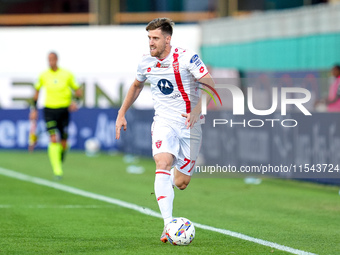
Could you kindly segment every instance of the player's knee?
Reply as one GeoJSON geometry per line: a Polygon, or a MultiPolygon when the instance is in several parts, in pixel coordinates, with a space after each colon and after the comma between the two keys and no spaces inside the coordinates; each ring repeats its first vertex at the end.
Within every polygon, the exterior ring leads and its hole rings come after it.
{"type": "Polygon", "coordinates": [[[171,166],[168,162],[164,161],[158,161],[160,162],[156,162],[156,168],[159,169],[166,170],[170,171],[171,167],[171,166]]]}
{"type": "Polygon", "coordinates": [[[171,160],[168,159],[164,157],[155,157],[156,168],[159,169],[167,170],[170,171],[172,164],[171,160]]]}

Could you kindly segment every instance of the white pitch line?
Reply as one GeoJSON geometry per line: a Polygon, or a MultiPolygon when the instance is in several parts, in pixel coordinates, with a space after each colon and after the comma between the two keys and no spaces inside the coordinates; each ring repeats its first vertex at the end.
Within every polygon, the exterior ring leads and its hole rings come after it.
{"type": "MultiPolygon", "coordinates": [[[[117,199],[101,195],[86,191],[62,184],[50,181],[40,178],[31,176],[21,173],[6,169],[0,167],[0,174],[9,177],[20,180],[29,182],[40,185],[45,186],[70,193],[97,200],[102,201],[120,206],[126,208],[134,210],[141,213],[159,218],[162,218],[160,213],[154,211],[150,209],[117,199]]],[[[266,246],[294,254],[301,255],[315,255],[317,254],[296,249],[286,246],[242,234],[224,229],[217,228],[202,224],[193,222],[195,227],[215,232],[234,237],[266,246]]]]}
{"type": "Polygon", "coordinates": [[[113,206],[108,206],[90,205],[16,205],[4,204],[0,204],[0,209],[3,208],[7,209],[8,208],[20,208],[39,209],[95,209],[99,208],[100,209],[105,208],[109,208],[113,206]]]}

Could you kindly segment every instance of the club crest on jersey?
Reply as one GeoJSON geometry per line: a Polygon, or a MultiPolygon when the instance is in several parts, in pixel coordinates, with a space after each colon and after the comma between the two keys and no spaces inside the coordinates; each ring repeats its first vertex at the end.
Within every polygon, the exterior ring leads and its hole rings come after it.
{"type": "Polygon", "coordinates": [[[162,140],[159,140],[155,142],[155,144],[158,150],[160,148],[162,144],[162,140]]]}
{"type": "Polygon", "coordinates": [[[174,61],[173,64],[174,72],[179,72],[179,65],[178,61],[174,61]]]}
{"type": "Polygon", "coordinates": [[[197,67],[201,65],[202,63],[198,55],[196,54],[191,58],[190,63],[195,63],[195,64],[197,67]]]}
{"type": "Polygon", "coordinates": [[[158,63],[154,66],[157,68],[167,68],[171,65],[167,64],[161,64],[160,62],[156,62],[158,63]]]}
{"type": "Polygon", "coordinates": [[[172,84],[169,80],[165,79],[162,79],[158,81],[157,85],[160,90],[163,94],[168,95],[172,93],[174,89],[173,85],[172,84]]]}

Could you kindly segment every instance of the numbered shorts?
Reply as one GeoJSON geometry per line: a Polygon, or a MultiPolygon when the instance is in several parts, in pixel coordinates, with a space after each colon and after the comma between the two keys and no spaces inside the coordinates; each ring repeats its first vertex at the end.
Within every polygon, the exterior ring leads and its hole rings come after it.
{"type": "Polygon", "coordinates": [[[69,114],[68,108],[59,108],[55,109],[49,108],[44,108],[44,116],[46,124],[46,128],[50,135],[56,134],[57,129],[58,130],[60,135],[61,139],[67,139],[68,137],[69,114]]]}
{"type": "Polygon", "coordinates": [[[168,153],[172,154],[175,158],[172,166],[177,168],[182,173],[190,176],[193,174],[194,170],[195,163],[198,156],[201,145],[202,137],[201,124],[196,124],[192,129],[187,129],[184,124],[176,124],[175,122],[171,122],[160,120],[154,120],[151,128],[152,138],[152,146],[153,156],[159,153],[168,153]]]}

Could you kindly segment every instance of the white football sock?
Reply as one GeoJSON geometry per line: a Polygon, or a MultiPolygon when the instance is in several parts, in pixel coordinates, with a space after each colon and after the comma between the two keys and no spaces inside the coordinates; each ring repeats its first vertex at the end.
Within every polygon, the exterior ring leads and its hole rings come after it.
{"type": "Polygon", "coordinates": [[[156,172],[154,187],[156,197],[162,216],[164,220],[164,225],[168,224],[173,218],[172,217],[173,204],[174,196],[174,192],[170,178],[171,176],[169,171],[157,169],[156,172]]]}
{"type": "Polygon", "coordinates": [[[175,186],[174,181],[174,168],[171,168],[170,173],[170,180],[172,184],[172,186],[175,186]]]}

